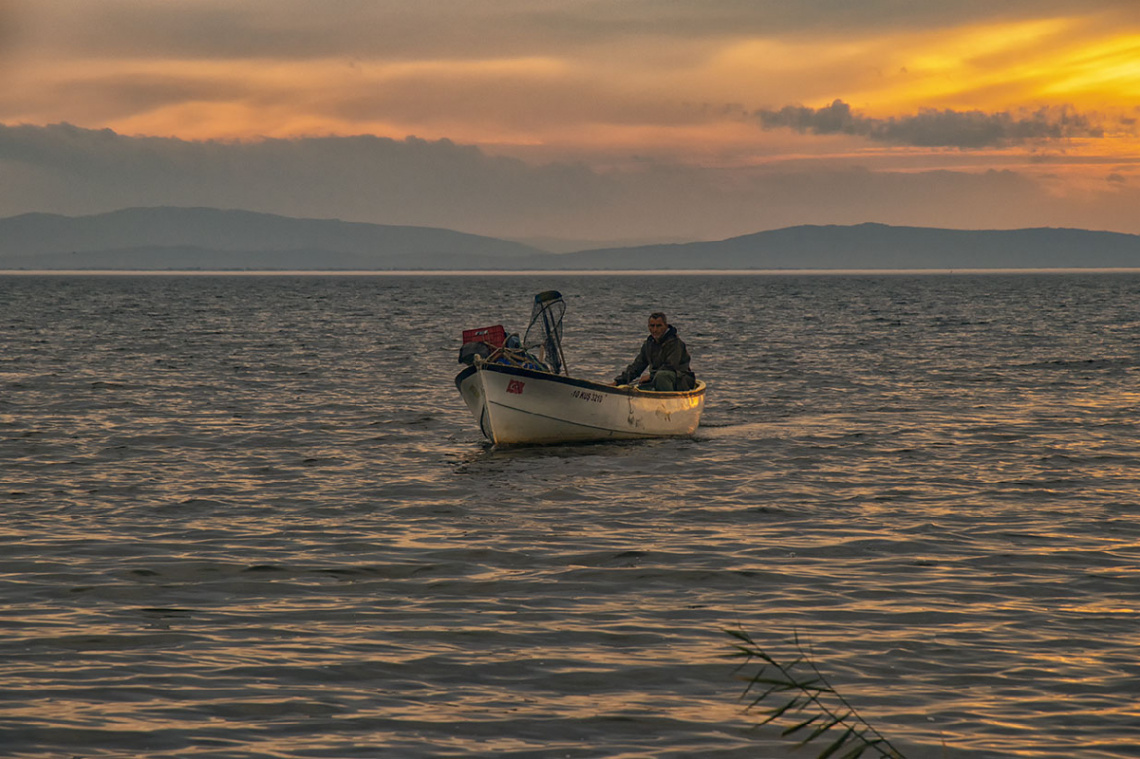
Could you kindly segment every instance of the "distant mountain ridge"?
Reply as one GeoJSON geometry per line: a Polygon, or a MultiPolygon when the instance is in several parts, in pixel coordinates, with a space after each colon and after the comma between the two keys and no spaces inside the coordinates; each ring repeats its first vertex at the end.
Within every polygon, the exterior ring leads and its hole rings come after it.
{"type": "Polygon", "coordinates": [[[1053,228],[981,231],[892,226],[870,223],[848,226],[795,226],[716,241],[618,247],[554,254],[518,242],[436,228],[372,224],[325,219],[303,219],[236,210],[160,207],[127,209],[98,215],[74,217],[36,213],[0,219],[0,270],[456,270],[492,270],[861,269],[1140,268],[1140,235],[1053,228]]]}
{"type": "Polygon", "coordinates": [[[0,268],[163,269],[175,268],[268,269],[386,269],[417,268],[419,260],[455,265],[467,259],[500,261],[542,254],[540,249],[514,242],[437,228],[359,223],[328,219],[301,219],[248,211],[201,208],[156,207],[127,209],[97,215],[74,217],[35,213],[0,219],[0,268]]]}
{"type": "Polygon", "coordinates": [[[1140,235],[1058,228],[1036,228],[1012,230],[962,230],[890,226],[873,222],[850,226],[798,226],[756,233],[720,241],[584,251],[573,255],[579,268],[652,268],[785,269],[921,269],[1126,268],[1140,267],[1140,235]]]}

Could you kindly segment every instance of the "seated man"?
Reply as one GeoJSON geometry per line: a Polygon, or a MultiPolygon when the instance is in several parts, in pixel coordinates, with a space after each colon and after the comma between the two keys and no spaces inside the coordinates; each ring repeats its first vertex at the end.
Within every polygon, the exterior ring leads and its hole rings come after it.
{"type": "Polygon", "coordinates": [[[639,377],[639,389],[664,391],[690,390],[695,387],[695,376],[690,367],[690,356],[684,343],[678,336],[676,328],[668,324],[665,314],[655,311],[648,319],[649,335],[636,358],[613,382],[617,385],[627,384],[639,377]],[[649,371],[645,376],[639,376],[647,367],[649,371]]]}

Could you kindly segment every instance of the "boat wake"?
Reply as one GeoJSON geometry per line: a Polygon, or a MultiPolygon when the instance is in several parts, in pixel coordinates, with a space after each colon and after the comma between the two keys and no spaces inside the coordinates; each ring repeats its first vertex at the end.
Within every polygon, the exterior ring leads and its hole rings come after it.
{"type": "Polygon", "coordinates": [[[753,422],[741,424],[721,423],[702,423],[694,433],[693,438],[697,440],[704,440],[734,438],[753,439],[773,436],[773,428],[770,423],[762,422],[753,422]]]}

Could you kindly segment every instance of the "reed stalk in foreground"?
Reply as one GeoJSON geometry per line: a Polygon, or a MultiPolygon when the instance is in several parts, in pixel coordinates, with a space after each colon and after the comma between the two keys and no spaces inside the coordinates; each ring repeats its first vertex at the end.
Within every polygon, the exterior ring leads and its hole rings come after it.
{"type": "Polygon", "coordinates": [[[737,671],[756,661],[760,668],[750,679],[741,698],[750,699],[746,709],[751,710],[766,701],[780,703],[763,711],[767,716],[758,726],[781,720],[790,724],[781,731],[784,737],[806,736],[799,739],[797,748],[821,739],[825,745],[816,759],[856,759],[865,753],[885,759],[906,759],[891,743],[861,717],[850,703],[832,687],[804,650],[797,634],[794,639],[797,657],[788,664],[779,663],[742,630],[724,630],[736,640],[733,656],[744,658],[737,671]]]}

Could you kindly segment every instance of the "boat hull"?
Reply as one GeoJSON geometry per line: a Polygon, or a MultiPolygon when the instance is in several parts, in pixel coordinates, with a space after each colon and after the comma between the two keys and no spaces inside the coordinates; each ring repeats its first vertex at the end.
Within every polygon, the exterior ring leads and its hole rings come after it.
{"type": "Polygon", "coordinates": [[[454,382],[486,438],[496,445],[518,445],[637,439],[692,435],[698,427],[704,402],[705,384],[699,380],[694,390],[671,392],[641,391],[631,387],[617,387],[529,369],[479,361],[460,372],[454,382]]]}

